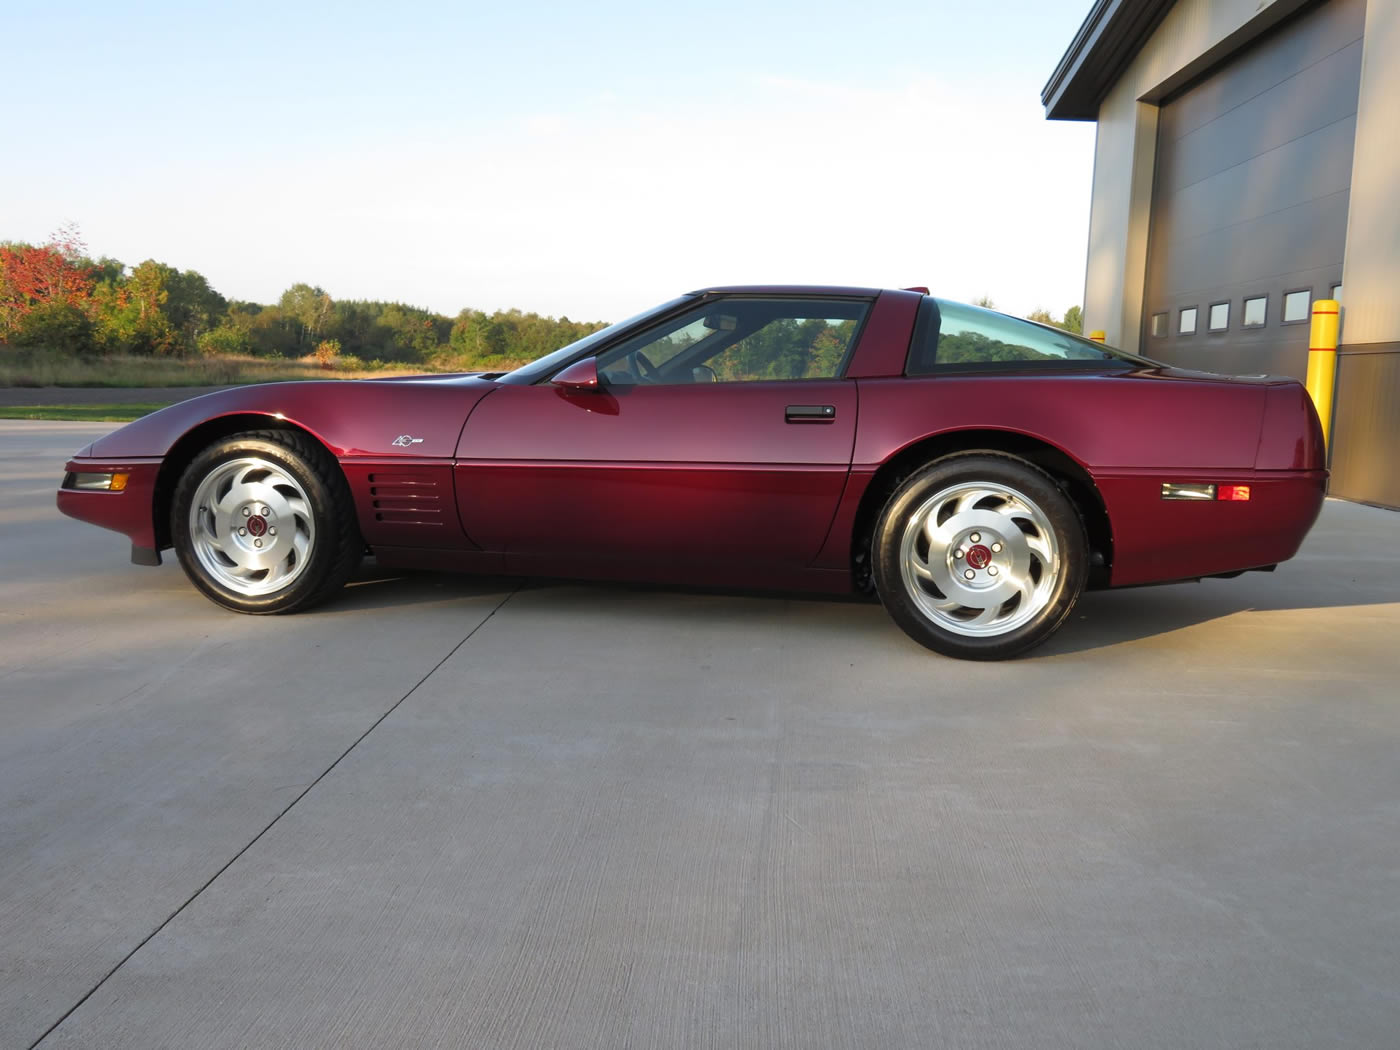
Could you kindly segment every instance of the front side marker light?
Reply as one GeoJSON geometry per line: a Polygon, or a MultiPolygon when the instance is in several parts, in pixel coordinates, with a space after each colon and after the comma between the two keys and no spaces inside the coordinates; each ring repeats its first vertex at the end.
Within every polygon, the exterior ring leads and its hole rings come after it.
{"type": "Polygon", "coordinates": [[[129,473],[95,473],[81,472],[79,473],[70,473],[65,480],[64,488],[82,491],[124,491],[129,480],[129,473]]]}

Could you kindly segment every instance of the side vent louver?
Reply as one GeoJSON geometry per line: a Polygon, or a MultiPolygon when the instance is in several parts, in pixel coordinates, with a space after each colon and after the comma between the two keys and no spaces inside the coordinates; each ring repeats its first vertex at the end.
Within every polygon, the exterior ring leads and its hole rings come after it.
{"type": "Polygon", "coordinates": [[[369,476],[370,492],[376,520],[388,523],[418,525],[443,525],[444,511],[441,491],[437,480],[429,476],[398,473],[376,473],[369,476]]]}

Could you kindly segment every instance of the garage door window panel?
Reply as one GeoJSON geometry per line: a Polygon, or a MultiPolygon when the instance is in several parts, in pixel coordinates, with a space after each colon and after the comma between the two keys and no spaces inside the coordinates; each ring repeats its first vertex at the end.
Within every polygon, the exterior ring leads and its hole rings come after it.
{"type": "Polygon", "coordinates": [[[1247,297],[1243,303],[1243,328],[1261,328],[1265,326],[1267,321],[1267,310],[1268,296],[1263,296],[1247,297]]]}
{"type": "Polygon", "coordinates": [[[1229,325],[1230,301],[1211,303],[1208,316],[1208,331],[1214,333],[1227,331],[1229,325]]]}
{"type": "Polygon", "coordinates": [[[1311,289],[1297,289],[1285,293],[1283,303],[1282,324],[1287,325],[1307,323],[1310,318],[1311,296],[1311,289]]]}
{"type": "Polygon", "coordinates": [[[1178,325],[1178,335],[1185,336],[1193,335],[1197,332],[1198,318],[1198,308],[1194,306],[1180,309],[1178,325]]]}

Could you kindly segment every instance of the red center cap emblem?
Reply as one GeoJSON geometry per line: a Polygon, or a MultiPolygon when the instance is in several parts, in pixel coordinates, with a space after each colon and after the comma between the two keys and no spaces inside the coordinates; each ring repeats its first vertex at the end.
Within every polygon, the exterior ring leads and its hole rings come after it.
{"type": "Polygon", "coordinates": [[[259,515],[253,515],[248,518],[247,523],[248,532],[255,537],[260,537],[266,533],[267,529],[267,524],[265,519],[259,515]]]}
{"type": "Polygon", "coordinates": [[[968,564],[975,569],[984,569],[992,562],[992,553],[987,546],[979,544],[973,546],[967,551],[966,558],[968,564]]]}

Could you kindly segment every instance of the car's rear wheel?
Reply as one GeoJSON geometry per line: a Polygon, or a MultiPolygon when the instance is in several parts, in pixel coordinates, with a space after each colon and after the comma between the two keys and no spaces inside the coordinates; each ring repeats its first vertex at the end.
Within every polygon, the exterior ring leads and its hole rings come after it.
{"type": "Polygon", "coordinates": [[[189,464],[177,484],[172,507],[172,537],[182,567],[195,586],[216,603],[231,610],[248,613],[281,613],[301,610],[322,601],[344,585],[363,554],[350,490],[337,464],[321,445],[297,431],[270,430],[237,434],[208,446],[189,464]]]}
{"type": "Polygon", "coordinates": [[[1087,540],[1077,509],[1051,477],[1025,461],[999,453],[977,452],[937,460],[906,479],[887,501],[874,534],[873,566],[876,588],[891,617],[916,641],[947,656],[987,660],[1011,657],[1043,642],[1066,621],[1087,580],[1087,540]]]}

